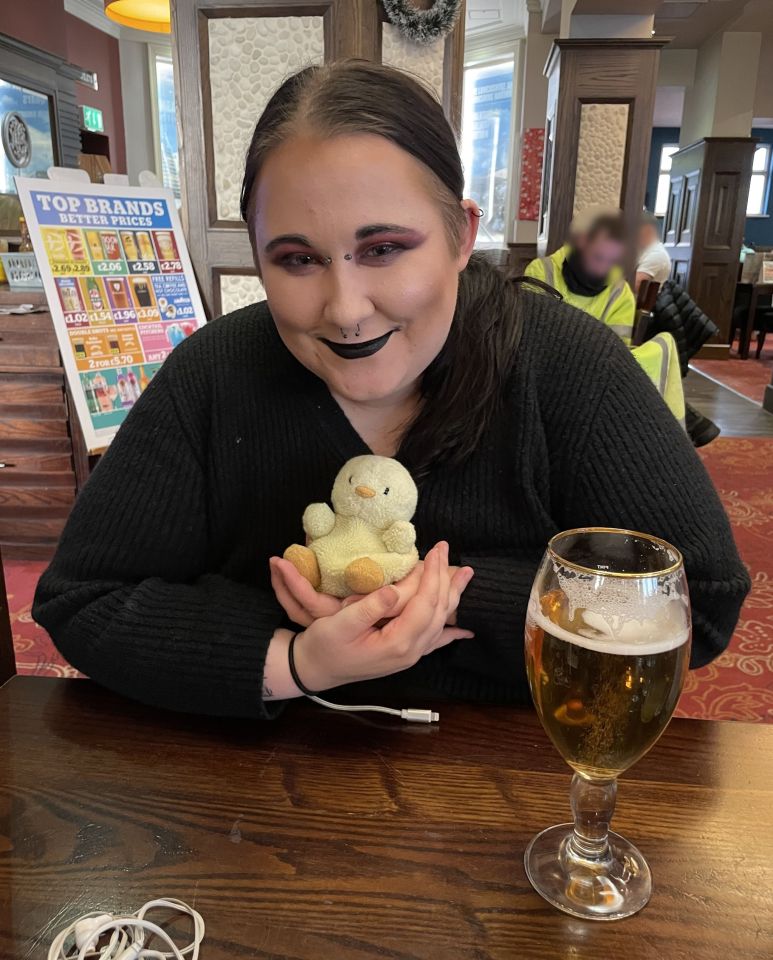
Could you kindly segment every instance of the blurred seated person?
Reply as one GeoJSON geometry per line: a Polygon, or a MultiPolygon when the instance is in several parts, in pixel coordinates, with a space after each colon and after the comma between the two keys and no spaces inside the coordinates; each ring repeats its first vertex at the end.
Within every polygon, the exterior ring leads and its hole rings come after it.
{"type": "Polygon", "coordinates": [[[626,231],[621,211],[594,207],[581,212],[573,221],[570,228],[570,241],[549,256],[533,260],[526,268],[525,275],[544,281],[560,293],[565,301],[600,320],[612,329],[630,347],[635,317],[635,297],[624,277],[621,265],[624,259],[626,247],[626,231]]]}
{"type": "MultiPolygon", "coordinates": [[[[600,320],[609,327],[630,347],[636,315],[636,299],[623,274],[622,265],[626,251],[626,229],[621,211],[592,206],[577,215],[570,226],[570,241],[550,256],[533,260],[526,268],[525,275],[545,282],[555,289],[565,301],[600,320]]],[[[677,347],[672,335],[665,332],[632,349],[632,353],[678,421],[685,426],[685,407],[677,347]]]]}
{"type": "Polygon", "coordinates": [[[640,221],[638,240],[639,259],[636,266],[635,285],[635,290],[637,294],[643,281],[654,281],[660,286],[670,277],[671,269],[671,260],[667,251],[660,239],[660,223],[657,217],[648,211],[644,211],[640,221]]]}

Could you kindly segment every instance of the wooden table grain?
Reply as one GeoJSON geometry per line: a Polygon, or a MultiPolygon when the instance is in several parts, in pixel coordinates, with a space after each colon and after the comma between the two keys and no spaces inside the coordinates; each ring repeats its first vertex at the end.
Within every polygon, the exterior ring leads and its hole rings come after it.
{"type": "Polygon", "coordinates": [[[530,710],[444,705],[437,729],[332,714],[307,704],[293,704],[277,722],[263,724],[178,716],[127,702],[87,682],[16,677],[0,691],[0,956],[14,960],[43,957],[55,931],[79,914],[97,908],[120,912],[160,895],[182,898],[202,911],[208,929],[201,960],[250,957],[302,960],[545,960],[619,957],[628,960],[768,960],[773,954],[773,727],[677,719],[649,755],[621,780],[615,827],[638,844],[649,860],[655,881],[652,902],[637,916],[617,923],[582,922],[553,910],[533,892],[524,874],[522,852],[535,831],[568,819],[569,774],[530,710]]]}

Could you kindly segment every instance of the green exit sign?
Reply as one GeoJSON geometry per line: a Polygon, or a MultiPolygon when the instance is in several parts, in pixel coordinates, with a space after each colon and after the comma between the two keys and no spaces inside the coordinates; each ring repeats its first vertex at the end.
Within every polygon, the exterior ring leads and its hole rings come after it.
{"type": "Polygon", "coordinates": [[[103,115],[100,109],[87,106],[82,106],[83,120],[84,129],[95,132],[104,132],[103,115]]]}

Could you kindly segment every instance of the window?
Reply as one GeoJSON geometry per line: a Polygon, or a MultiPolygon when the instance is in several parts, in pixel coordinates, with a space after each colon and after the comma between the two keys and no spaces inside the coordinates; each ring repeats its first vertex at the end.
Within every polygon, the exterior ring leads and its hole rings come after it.
{"type": "Polygon", "coordinates": [[[164,186],[172,189],[176,198],[180,200],[180,184],[174,80],[171,53],[171,49],[149,45],[153,130],[156,160],[156,173],[164,186]]]}
{"type": "Polygon", "coordinates": [[[475,200],[485,212],[479,221],[477,247],[503,246],[510,239],[512,218],[510,200],[512,177],[512,146],[515,112],[513,108],[515,71],[516,67],[515,43],[510,43],[512,53],[478,60],[465,65],[461,148],[465,179],[465,195],[475,200]]]}
{"type": "Polygon", "coordinates": [[[0,129],[2,136],[0,143],[0,234],[18,235],[19,226],[18,220],[22,213],[20,204],[16,195],[15,176],[38,178],[46,178],[48,168],[56,163],[51,117],[51,99],[46,95],[0,78],[0,129]],[[19,116],[24,124],[18,123],[19,116]]]}
{"type": "Polygon", "coordinates": [[[753,157],[752,172],[747,207],[747,216],[760,216],[766,214],[771,162],[771,144],[757,146],[753,157]]]}
{"type": "Polygon", "coordinates": [[[670,172],[672,161],[672,155],[679,149],[678,144],[668,144],[662,146],[660,156],[655,206],[653,211],[656,216],[665,216],[667,209],[670,185],[670,172]]]}

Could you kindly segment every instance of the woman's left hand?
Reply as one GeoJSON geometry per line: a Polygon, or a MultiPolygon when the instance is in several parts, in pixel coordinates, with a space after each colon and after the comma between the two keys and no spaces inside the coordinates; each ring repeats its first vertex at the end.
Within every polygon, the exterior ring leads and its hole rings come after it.
{"type": "Polygon", "coordinates": [[[344,603],[339,599],[328,594],[317,592],[312,586],[289,561],[278,557],[273,557],[269,559],[272,586],[279,602],[292,622],[304,627],[310,626],[315,620],[334,615],[342,609],[344,603]]]}

